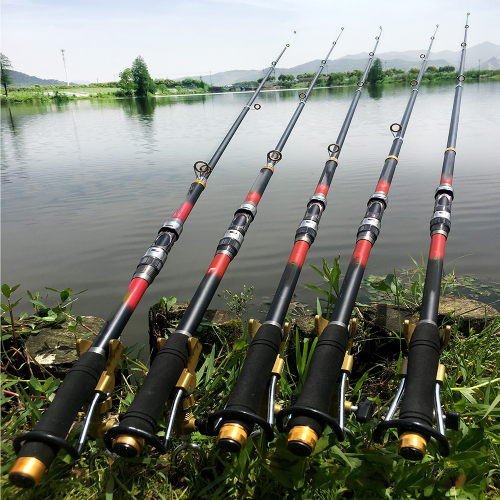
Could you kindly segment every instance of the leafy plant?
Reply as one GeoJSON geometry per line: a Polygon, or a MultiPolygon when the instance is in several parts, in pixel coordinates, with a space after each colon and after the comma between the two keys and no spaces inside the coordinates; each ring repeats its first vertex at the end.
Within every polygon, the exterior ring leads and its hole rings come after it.
{"type": "MultiPolygon", "coordinates": [[[[334,259],[333,265],[330,269],[325,259],[321,259],[323,263],[321,271],[316,266],[310,265],[313,270],[326,282],[328,283],[328,291],[321,289],[319,286],[304,284],[304,286],[321,294],[326,296],[326,298],[318,299],[326,303],[325,319],[329,319],[332,310],[336,302],[339,292],[339,281],[341,273],[340,267],[339,265],[340,255],[334,259]]],[[[321,307],[319,306],[318,314],[321,314],[321,307]]]]}
{"type": "Polygon", "coordinates": [[[218,294],[218,296],[223,298],[231,311],[235,313],[240,318],[246,308],[248,304],[253,298],[253,292],[254,288],[253,286],[247,289],[245,284],[243,286],[243,291],[239,295],[228,290],[224,290],[222,294],[218,294]]]}
{"type": "Polygon", "coordinates": [[[173,306],[177,303],[177,298],[173,296],[171,296],[167,299],[166,297],[162,297],[158,302],[161,308],[166,310],[167,312],[171,310],[173,306]]]}

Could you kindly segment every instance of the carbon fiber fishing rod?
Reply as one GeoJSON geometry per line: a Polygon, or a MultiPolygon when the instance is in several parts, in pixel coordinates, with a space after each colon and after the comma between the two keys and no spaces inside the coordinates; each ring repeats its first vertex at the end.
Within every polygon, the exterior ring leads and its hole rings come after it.
{"type": "Polygon", "coordinates": [[[272,435],[274,420],[275,390],[284,366],[283,360],[280,354],[280,347],[285,336],[283,329],[285,322],[285,317],[309,249],[316,239],[320,219],[327,205],[327,195],[338,164],[338,160],[376,51],[382,31],[380,26],[380,34],[376,38],[376,44],[368,59],[363,75],[358,85],[335,144],[328,146],[329,157],[325,165],[315,192],[308,202],[306,212],[296,232],[294,245],[265,320],[253,338],[248,351],[237,383],[224,410],[216,412],[209,417],[208,428],[216,427],[220,429],[218,433],[218,446],[225,451],[239,452],[244,445],[255,424],[262,422],[256,419],[261,407],[268,407],[268,417],[266,423],[268,435],[272,435]],[[267,387],[269,398],[265,401],[267,387]]]}
{"type": "MultiPolygon", "coordinates": [[[[274,172],[274,167],[282,157],[282,151],[301,113],[312,90],[337,42],[337,37],[325,59],[322,60],[317,72],[305,94],[300,94],[300,101],[275,149],[267,153],[267,163],[261,170],[243,204],[238,208],[228,229],[218,244],[215,256],[176,329],[167,339],[156,356],[150,370],[129,409],[122,417],[119,425],[106,432],[105,443],[108,448],[119,455],[129,457],[138,455],[146,442],[164,454],[168,447],[172,428],[176,418],[177,409],[189,410],[194,404],[192,393],[196,383],[195,379],[188,377],[188,372],[194,375],[194,369],[190,371],[189,367],[195,365],[202,347],[194,336],[229,264],[237,254],[248,230],[257,213],[257,207],[274,172]],[[155,428],[169,397],[173,401],[164,444],[154,435],[155,428]]],[[[195,426],[194,417],[187,424],[191,433],[195,426]]]]}
{"type": "Polygon", "coordinates": [[[411,82],[413,87],[407,106],[400,124],[391,124],[391,130],[395,136],[389,154],[386,159],[375,192],[369,199],[365,215],[358,229],[356,245],[339,294],[328,324],[323,330],[315,348],[303,388],[294,404],[279,412],[276,419],[277,428],[281,432],[288,432],[287,448],[293,453],[300,456],[307,456],[311,454],[326,425],[331,427],[339,440],[344,438],[344,429],[339,424],[343,418],[343,410],[339,416],[339,422],[330,416],[329,412],[335,387],[341,373],[340,384],[345,386],[347,372],[351,372],[348,366],[344,368],[344,360],[349,356],[348,349],[349,336],[348,325],[371,249],[379,235],[382,217],[387,206],[389,189],[397,164],[404,137],[418,92],[419,87],[435,36],[434,32],[427,53],[420,56],[423,60],[417,80],[411,82]]]}
{"type": "Polygon", "coordinates": [[[401,378],[400,387],[384,421],[379,423],[374,432],[374,440],[381,443],[388,428],[397,428],[399,433],[399,454],[408,460],[420,460],[425,456],[427,445],[431,437],[437,440],[441,454],[445,456],[449,456],[449,446],[445,434],[445,427],[457,431],[459,427],[460,415],[456,412],[448,412],[443,416],[440,399],[440,389],[444,383],[445,367],[439,363],[440,355],[448,342],[451,328],[440,333],[437,325],[439,303],[445,246],[451,227],[451,210],[454,193],[452,186],[460,108],[463,88],[469,12],[466,22],[457,86],[455,88],[454,100],[447,144],[444,155],[440,184],[436,190],[434,210],[430,223],[431,241],[419,321],[412,333],[407,325],[406,337],[409,347],[407,362],[401,364],[400,374],[401,378]],[[402,397],[402,401],[398,420],[392,420],[402,397]],[[433,428],[434,412],[438,429],[433,428]]]}
{"type": "MultiPolygon", "coordinates": [[[[87,418],[91,420],[111,407],[109,395],[113,388],[109,385],[110,377],[106,378],[106,383],[100,383],[106,366],[110,371],[110,366],[106,364],[110,354],[110,342],[118,339],[145,292],[164,266],[169,252],[182,233],[183,226],[198,199],[205,188],[207,180],[277,64],[295,36],[295,31],[294,36],[285,46],[268,70],[262,81],[226,135],[209,162],[198,161],[194,165],[196,178],[191,184],[184,201],[170,219],[166,221],[160,229],[157,237],[140,261],[123,298],[101,329],[91,346],[86,343],[86,349],[67,375],[53,402],[45,412],[33,431],[15,438],[14,445],[18,458],[9,475],[9,480],[18,486],[28,488],[36,485],[57,454],[60,448],[64,449],[75,459],[79,458],[86,435],[81,440],[77,451],[65,438],[77,414],[86,402],[91,399],[90,411],[87,418]]],[[[254,109],[260,109],[260,104],[255,104],[254,109]]]]}

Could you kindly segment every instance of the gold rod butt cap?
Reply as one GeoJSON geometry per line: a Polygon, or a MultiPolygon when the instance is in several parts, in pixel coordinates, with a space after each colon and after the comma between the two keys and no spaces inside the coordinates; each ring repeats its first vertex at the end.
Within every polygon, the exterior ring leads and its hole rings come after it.
{"type": "Polygon", "coordinates": [[[114,439],[112,446],[113,451],[120,456],[128,458],[133,458],[138,456],[141,452],[145,444],[145,440],[139,437],[135,438],[130,436],[121,435],[114,439]]]}
{"type": "Polygon", "coordinates": [[[309,456],[314,450],[319,437],[316,432],[309,427],[305,426],[295,426],[289,431],[287,442],[287,449],[294,454],[298,456],[305,457],[309,456]]]}
{"type": "Polygon", "coordinates": [[[424,457],[426,453],[427,440],[422,436],[418,434],[411,432],[403,432],[399,439],[399,454],[404,458],[408,460],[417,461],[421,461],[424,457]]]}
{"type": "Polygon", "coordinates": [[[232,453],[236,453],[240,451],[246,443],[247,435],[246,429],[242,426],[235,423],[228,423],[223,425],[219,432],[217,443],[218,447],[223,451],[232,453]]]}
{"type": "Polygon", "coordinates": [[[23,488],[32,488],[36,486],[46,470],[46,467],[44,463],[37,459],[32,457],[22,457],[17,459],[9,474],[9,481],[16,486],[23,488]]]}

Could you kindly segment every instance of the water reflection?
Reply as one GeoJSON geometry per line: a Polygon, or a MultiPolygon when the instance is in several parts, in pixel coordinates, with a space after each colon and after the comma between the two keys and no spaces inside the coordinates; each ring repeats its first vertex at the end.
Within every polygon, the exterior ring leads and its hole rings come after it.
{"type": "Polygon", "coordinates": [[[368,85],[367,87],[368,91],[368,95],[372,98],[377,100],[382,98],[383,94],[383,85],[368,85]]]}
{"type": "MultiPolygon", "coordinates": [[[[78,313],[106,317],[161,224],[174,212],[193,179],[192,164],[199,159],[207,161],[252,94],[245,92],[220,95],[167,96],[149,99],[82,100],[56,104],[2,106],[1,138],[2,152],[2,279],[35,291],[45,286],[90,290],[78,301],[78,313]],[[24,244],[27,230],[37,243],[36,249],[24,244]]],[[[286,147],[284,161],[280,163],[259,208],[259,214],[239,256],[225,275],[223,287],[236,292],[244,285],[256,287],[255,298],[273,295],[308,198],[312,193],[324,164],[326,146],[334,141],[357,87],[315,89],[286,147]]],[[[266,152],[273,148],[298,104],[300,90],[264,92],[258,97],[263,109],[250,112],[221,159],[166,266],[129,323],[130,338],[144,330],[148,307],[163,295],[188,300],[194,292],[233,213],[247,194],[266,152]]],[[[455,182],[454,222],[446,257],[447,263],[465,254],[474,254],[451,265],[459,276],[471,272],[486,280],[500,281],[494,249],[500,246],[497,215],[500,211],[500,177],[494,138],[500,129],[495,111],[500,95],[500,82],[466,83],[462,105],[455,182]],[[489,199],[485,209],[480,199],[489,199]]],[[[429,242],[428,221],[447,137],[454,85],[422,85],[391,192],[390,205],[384,219],[383,232],[370,257],[368,273],[382,275],[412,265],[407,255],[427,254],[429,242]]],[[[368,195],[372,193],[393,137],[387,127],[401,116],[412,88],[406,84],[364,89],[344,147],[317,239],[306,262],[316,265],[341,253],[341,265],[345,270],[368,195]]],[[[315,273],[305,264],[300,283],[317,284],[315,273]]],[[[315,304],[316,297],[299,286],[297,292],[301,300],[315,304]]]]}

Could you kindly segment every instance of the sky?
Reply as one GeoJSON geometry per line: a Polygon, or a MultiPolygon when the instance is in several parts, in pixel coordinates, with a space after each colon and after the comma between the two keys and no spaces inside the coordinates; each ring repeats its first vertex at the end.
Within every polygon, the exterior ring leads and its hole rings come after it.
{"type": "Polygon", "coordinates": [[[238,69],[261,69],[270,65],[296,30],[297,34],[278,66],[287,68],[325,57],[341,27],[345,29],[330,59],[372,50],[379,25],[385,28],[377,51],[382,52],[426,49],[436,24],[440,24],[432,51],[450,50],[458,51],[462,42],[466,13],[470,10],[468,47],[487,41],[500,45],[500,0],[420,0],[416,2],[389,0],[168,0],[159,1],[143,0],[1,0],[1,52],[9,58],[15,70],[40,78],[66,80],[61,52],[64,48],[69,81],[109,82],[118,79],[119,72],[130,66],[138,54],[143,57],[153,78],[177,78],[238,69]]]}

